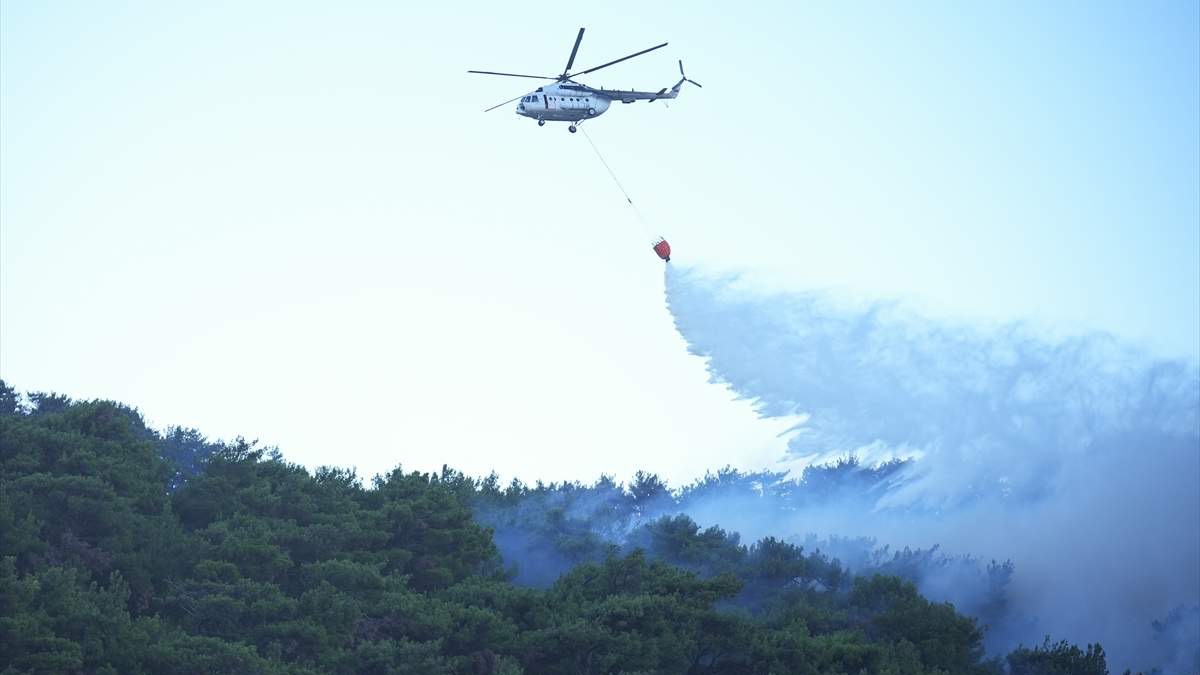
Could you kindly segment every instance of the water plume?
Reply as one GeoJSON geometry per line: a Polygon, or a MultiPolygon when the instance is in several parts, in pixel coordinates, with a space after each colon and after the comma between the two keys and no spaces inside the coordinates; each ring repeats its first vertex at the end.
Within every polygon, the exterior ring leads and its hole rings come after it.
{"type": "MultiPolygon", "coordinates": [[[[945,553],[1013,561],[1007,601],[1011,615],[1023,618],[990,628],[989,646],[998,649],[1040,643],[1043,632],[1079,643],[1102,641],[1114,666],[1150,669],[1165,640],[1154,627],[1178,607],[1200,605],[1200,376],[1194,363],[1153,358],[1110,335],[1093,333],[1064,339],[1046,339],[1024,323],[984,327],[924,317],[898,302],[849,303],[828,292],[768,293],[752,289],[737,276],[711,277],[670,264],[666,276],[666,301],[690,352],[706,359],[711,379],[753,402],[762,417],[799,418],[788,446],[793,459],[816,463],[852,454],[867,466],[903,460],[866,499],[837,496],[790,513],[771,512],[769,521],[744,513],[738,516],[778,535],[870,537],[887,546],[940,546],[945,553]]],[[[944,574],[924,580],[922,591],[934,598],[966,602],[955,579],[979,576],[949,563],[944,574]]],[[[1192,654],[1199,636],[1188,646],[1172,641],[1172,653],[1192,654]]]]}

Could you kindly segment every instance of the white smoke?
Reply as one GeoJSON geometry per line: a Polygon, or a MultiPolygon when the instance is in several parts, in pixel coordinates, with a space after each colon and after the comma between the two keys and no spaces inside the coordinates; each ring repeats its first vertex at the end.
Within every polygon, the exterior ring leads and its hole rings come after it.
{"type": "MultiPolygon", "coordinates": [[[[888,545],[941,546],[944,551],[1015,562],[1008,600],[1031,619],[1010,635],[992,636],[991,646],[1040,643],[1043,631],[1081,644],[1100,641],[1108,652],[1111,667],[1156,667],[1152,623],[1179,606],[1200,604],[1200,372],[1192,363],[1152,359],[1109,335],[1094,334],[1054,341],[1040,338],[1021,323],[987,329],[926,319],[893,302],[853,307],[821,292],[770,294],[748,290],[736,277],[711,278],[671,265],[667,272],[667,299],[677,327],[692,352],[707,359],[711,378],[750,400],[764,417],[803,416],[789,447],[797,457],[824,460],[854,452],[866,462],[914,458],[873,500],[873,508],[839,515],[839,503],[771,524],[785,534],[871,536],[888,545]]],[[[954,589],[922,588],[948,600],[954,589]]]]}

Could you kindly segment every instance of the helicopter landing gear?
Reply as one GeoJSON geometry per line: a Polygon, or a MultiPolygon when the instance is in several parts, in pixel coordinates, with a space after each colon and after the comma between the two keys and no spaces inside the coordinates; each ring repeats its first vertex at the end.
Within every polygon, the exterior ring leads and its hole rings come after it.
{"type": "Polygon", "coordinates": [[[576,133],[577,129],[577,125],[572,124],[568,129],[570,133],[576,133]]]}
{"type": "Polygon", "coordinates": [[[544,126],[545,124],[545,120],[543,119],[538,119],[537,122],[538,126],[544,126]]]}

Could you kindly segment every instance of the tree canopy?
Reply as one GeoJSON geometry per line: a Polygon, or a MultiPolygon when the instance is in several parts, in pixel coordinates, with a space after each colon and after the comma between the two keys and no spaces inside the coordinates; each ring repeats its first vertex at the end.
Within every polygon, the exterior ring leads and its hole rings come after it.
{"type": "Polygon", "coordinates": [[[108,401],[74,401],[53,394],[22,397],[0,381],[0,673],[444,673],[448,674],[753,673],[850,674],[1105,673],[1103,649],[1058,643],[1013,652],[1005,662],[983,657],[983,628],[945,603],[927,601],[910,581],[891,575],[850,575],[836,559],[772,537],[746,545],[732,532],[699,526],[685,515],[657,515],[654,505],[672,497],[658,478],[641,473],[627,489],[608,479],[593,486],[499,486],[494,477],[475,480],[448,469],[436,474],[396,470],[365,483],[351,471],[328,467],[311,472],[245,440],[214,444],[192,429],[148,430],[137,410],[108,401]],[[514,583],[522,573],[502,559],[498,538],[519,535],[531,546],[549,543],[556,559],[534,586],[514,583]],[[620,546],[601,535],[606,527],[624,532],[620,546]],[[583,507],[599,520],[582,528],[577,517],[583,507]]]}

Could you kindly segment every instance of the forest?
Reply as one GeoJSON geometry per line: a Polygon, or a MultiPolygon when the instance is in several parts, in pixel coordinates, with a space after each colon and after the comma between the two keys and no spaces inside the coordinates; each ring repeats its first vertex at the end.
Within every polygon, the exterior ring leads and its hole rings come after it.
{"type": "MultiPolygon", "coordinates": [[[[889,552],[854,541],[794,542],[767,536],[745,544],[737,533],[693,521],[685,506],[705,491],[762,493],[763,477],[724,470],[677,491],[644,472],[625,486],[605,477],[591,485],[500,483],[496,476],[473,478],[446,467],[439,473],[407,472],[399,468],[365,481],[350,470],[326,466],[311,472],[272,449],[244,441],[210,442],[195,429],[151,430],[135,408],[109,401],[74,401],[58,394],[20,393],[0,380],[0,673],[129,673],[613,674],[624,673],[967,675],[1098,675],[1109,673],[1103,648],[1052,639],[996,655],[984,649],[991,616],[1003,621],[1008,563],[950,559],[933,550],[889,552]],[[920,595],[915,580],[930,569],[958,566],[979,578],[971,615],[920,595]]],[[[810,470],[792,488],[791,500],[815,500],[852,482],[881,480],[894,466],[860,467],[852,460],[810,470]]]]}

